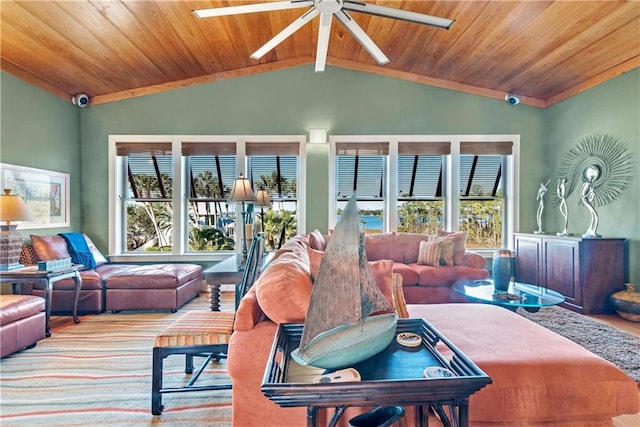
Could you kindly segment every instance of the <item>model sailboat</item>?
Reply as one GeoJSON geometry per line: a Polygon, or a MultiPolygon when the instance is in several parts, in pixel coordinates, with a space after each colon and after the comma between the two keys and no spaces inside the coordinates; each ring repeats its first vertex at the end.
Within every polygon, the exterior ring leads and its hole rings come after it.
{"type": "Polygon", "coordinates": [[[382,311],[393,311],[393,308],[379,289],[366,258],[363,235],[360,231],[357,205],[354,193],[349,201],[329,241],[315,281],[299,347],[291,353],[294,360],[300,364],[327,369],[346,367],[366,359],[385,349],[395,335],[397,320],[395,313],[371,314],[382,311]]]}

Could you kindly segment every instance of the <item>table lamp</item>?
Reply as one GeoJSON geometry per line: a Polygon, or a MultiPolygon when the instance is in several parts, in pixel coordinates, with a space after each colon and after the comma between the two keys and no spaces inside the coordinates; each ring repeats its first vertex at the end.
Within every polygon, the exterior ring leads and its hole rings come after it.
{"type": "Polygon", "coordinates": [[[21,233],[16,230],[17,224],[11,224],[11,221],[28,221],[33,220],[32,214],[26,204],[20,196],[11,194],[11,189],[4,189],[4,194],[0,196],[0,221],[5,223],[0,225],[0,271],[6,271],[24,267],[19,262],[21,252],[24,239],[21,233]]]}
{"type": "Polygon", "coordinates": [[[268,209],[272,207],[271,199],[268,192],[264,189],[260,189],[256,195],[257,202],[255,204],[256,207],[260,207],[261,211],[261,231],[263,232],[265,231],[264,226],[264,210],[265,206],[268,209]]]}
{"type": "Polygon", "coordinates": [[[231,194],[228,200],[231,202],[242,203],[242,253],[239,265],[240,270],[245,268],[248,252],[246,241],[246,227],[245,214],[246,216],[245,203],[248,202],[254,203],[256,199],[251,187],[250,181],[241,174],[234,182],[231,194]]]}

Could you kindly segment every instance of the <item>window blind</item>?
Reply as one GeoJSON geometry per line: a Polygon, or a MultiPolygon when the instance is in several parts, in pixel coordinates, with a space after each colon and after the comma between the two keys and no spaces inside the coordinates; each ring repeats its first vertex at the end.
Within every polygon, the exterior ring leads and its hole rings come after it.
{"type": "Polygon", "coordinates": [[[155,156],[158,155],[172,155],[172,146],[171,142],[138,143],[134,143],[116,142],[116,154],[119,156],[128,156],[134,154],[143,154],[155,156]]]}
{"type": "Polygon", "coordinates": [[[181,148],[183,156],[195,156],[228,155],[236,155],[236,142],[208,142],[204,143],[188,142],[183,142],[181,148]]]}
{"type": "Polygon", "coordinates": [[[513,142],[509,141],[481,142],[460,142],[460,154],[483,155],[512,155],[512,150],[513,142]]]}

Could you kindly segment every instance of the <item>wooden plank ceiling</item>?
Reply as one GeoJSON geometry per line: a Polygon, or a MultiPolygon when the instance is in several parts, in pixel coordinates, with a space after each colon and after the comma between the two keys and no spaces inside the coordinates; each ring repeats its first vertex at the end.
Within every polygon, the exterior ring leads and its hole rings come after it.
{"type": "MultiPolygon", "coordinates": [[[[3,70],[65,99],[70,99],[73,94],[87,93],[94,105],[222,79],[232,78],[314,62],[319,18],[315,19],[258,61],[251,59],[249,55],[306,11],[299,9],[199,19],[190,12],[195,9],[264,2],[271,0],[239,1],[152,1],[130,0],[20,1],[1,0],[1,66],[3,70]]],[[[512,93],[521,96],[523,104],[546,107],[640,66],[640,1],[429,1],[365,0],[371,3],[453,19],[457,22],[447,30],[352,12],[352,16],[389,58],[390,64],[379,66],[343,27],[334,19],[328,53],[328,64],[496,98],[512,93]]]]}

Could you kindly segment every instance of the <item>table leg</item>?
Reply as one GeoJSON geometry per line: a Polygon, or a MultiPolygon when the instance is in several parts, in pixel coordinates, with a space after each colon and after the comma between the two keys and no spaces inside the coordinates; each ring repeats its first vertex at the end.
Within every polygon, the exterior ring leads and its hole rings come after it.
{"type": "Polygon", "coordinates": [[[44,289],[45,307],[45,336],[50,338],[51,334],[50,323],[50,318],[52,301],[53,287],[49,279],[42,279],[43,289],[44,289]]]}
{"type": "Polygon", "coordinates": [[[210,311],[220,311],[220,283],[215,282],[207,280],[207,284],[209,291],[209,295],[210,311]]]}
{"type": "Polygon", "coordinates": [[[315,407],[311,406],[307,407],[307,427],[317,427],[317,408],[315,407]]]}
{"type": "Polygon", "coordinates": [[[419,427],[428,427],[429,423],[428,418],[428,406],[420,405],[418,405],[417,407],[416,405],[417,417],[419,427]]]}
{"type": "Polygon", "coordinates": [[[75,284],[74,295],[74,302],[72,316],[75,324],[79,323],[80,321],[77,314],[78,305],[81,287],[82,287],[82,279],[80,273],[77,271],[73,277],[73,280],[75,284]]]}
{"type": "Polygon", "coordinates": [[[465,399],[459,402],[458,409],[459,425],[462,427],[468,427],[469,423],[469,399],[465,399]]]}
{"type": "Polygon", "coordinates": [[[345,410],[346,410],[347,406],[342,405],[337,407],[336,407],[333,415],[328,424],[328,427],[335,427],[345,410]]]}

